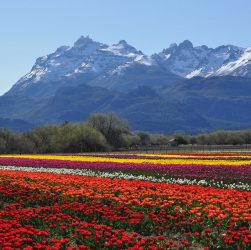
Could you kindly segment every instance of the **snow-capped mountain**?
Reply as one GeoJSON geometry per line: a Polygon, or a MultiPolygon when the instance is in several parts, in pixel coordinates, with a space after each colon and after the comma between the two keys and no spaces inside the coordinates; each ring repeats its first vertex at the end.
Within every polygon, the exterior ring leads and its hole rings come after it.
{"type": "Polygon", "coordinates": [[[50,80],[58,80],[76,69],[80,65],[83,60],[89,56],[95,51],[100,48],[104,47],[105,45],[94,41],[88,37],[81,36],[75,43],[73,47],[66,46],[62,46],[57,49],[54,53],[38,58],[35,63],[30,72],[21,78],[13,87],[18,88],[24,88],[31,84],[41,81],[50,80]]]}
{"type": "Polygon", "coordinates": [[[69,86],[76,86],[80,84],[88,84],[91,86],[99,86],[112,89],[130,89],[144,84],[148,85],[152,84],[158,86],[172,82],[180,77],[185,78],[192,78],[196,76],[206,77],[231,75],[234,76],[251,77],[251,48],[246,49],[230,45],[224,45],[213,49],[204,45],[200,46],[194,46],[190,41],[186,40],[178,45],[174,43],[168,48],[157,54],[150,56],[144,54],[129,44],[124,40],[119,41],[117,44],[109,45],[95,41],[88,37],[81,36],[72,47],[66,46],[59,47],[54,53],[38,58],[35,63],[30,72],[21,78],[5,95],[11,95],[24,94],[34,98],[42,96],[46,97],[53,96],[60,87],[69,86]]]}
{"type": "Polygon", "coordinates": [[[236,129],[251,127],[251,47],[246,49],[230,45],[224,45],[213,49],[206,46],[195,46],[187,40],[179,44],[171,44],[170,47],[157,54],[150,56],[146,55],[123,40],[113,45],[109,45],[94,41],[90,38],[81,36],[72,47],[66,46],[59,47],[55,52],[37,59],[30,72],[24,76],[4,95],[0,97],[0,126],[10,127],[18,131],[39,125],[51,123],[62,123],[66,121],[84,121],[93,113],[106,113],[115,112],[128,120],[134,129],[169,133],[177,131],[192,132],[211,131],[217,129],[236,129]]]}
{"type": "MultiPolygon", "coordinates": [[[[180,76],[187,78],[191,78],[197,76],[208,77],[218,75],[234,75],[229,71],[224,71],[224,66],[237,61],[245,54],[245,50],[241,48],[231,45],[221,46],[214,49],[208,47],[204,45],[195,47],[193,45],[190,41],[186,40],[179,44],[171,44],[169,48],[163,50],[161,53],[153,55],[152,58],[158,62],[161,66],[174,73],[180,76]],[[222,68],[221,72],[218,70],[222,68]]],[[[239,71],[239,75],[238,73],[234,74],[240,76],[246,76],[247,72],[243,72],[239,71]]],[[[238,63],[239,66],[242,67],[243,63],[238,63]]]]}
{"type": "Polygon", "coordinates": [[[12,88],[7,94],[12,95],[29,88],[49,82],[60,82],[62,84],[68,81],[73,80],[82,76],[87,77],[89,80],[104,73],[110,72],[110,74],[121,72],[123,67],[128,67],[133,63],[141,64],[149,66],[152,64],[152,60],[140,51],[138,51],[124,40],[119,41],[119,43],[110,46],[105,44],[94,41],[88,37],[81,36],[74,44],[72,47],[66,46],[59,47],[54,53],[38,58],[35,63],[30,72],[21,78],[12,88]]]}
{"type": "Polygon", "coordinates": [[[73,71],[68,73],[66,76],[71,76],[75,74],[87,73],[91,72],[101,74],[108,71],[115,70],[121,65],[125,65],[132,62],[145,63],[143,59],[144,55],[126,42],[125,40],[121,40],[118,44],[114,44],[110,46],[105,45],[97,49],[91,54],[87,57],[83,58],[81,64],[76,67],[73,71]]]}

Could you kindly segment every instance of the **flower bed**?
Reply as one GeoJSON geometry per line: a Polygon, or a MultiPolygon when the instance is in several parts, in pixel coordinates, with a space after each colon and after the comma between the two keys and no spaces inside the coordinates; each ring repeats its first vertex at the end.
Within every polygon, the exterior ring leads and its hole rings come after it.
{"type": "Polygon", "coordinates": [[[233,154],[211,155],[194,155],[183,154],[168,156],[164,155],[156,156],[133,155],[127,156],[123,155],[53,156],[0,156],[0,208],[0,249],[103,249],[244,249],[251,249],[251,223],[250,162],[248,155],[233,154]],[[217,156],[216,160],[210,159],[217,156]]]}
{"type": "Polygon", "coordinates": [[[134,180],[138,175],[141,180],[143,175],[147,178],[162,180],[168,182],[166,180],[175,179],[180,183],[180,179],[188,180],[200,184],[206,185],[206,183],[218,187],[239,187],[244,185],[246,190],[251,190],[250,181],[251,183],[251,160],[243,160],[242,155],[239,155],[237,161],[236,156],[231,155],[235,159],[225,159],[226,155],[218,156],[219,160],[207,159],[208,155],[202,156],[197,156],[198,160],[188,158],[184,159],[184,155],[175,155],[175,158],[169,159],[165,156],[160,156],[163,158],[165,157],[164,161],[157,159],[156,160],[152,159],[132,158],[132,155],[122,157],[122,155],[113,155],[113,159],[109,155],[89,156],[38,156],[0,156],[0,165],[5,166],[18,166],[43,168],[87,170],[110,173],[110,178],[112,174],[119,172],[119,176],[132,175],[134,180]],[[201,158],[207,158],[205,161],[201,160],[201,158]]]}

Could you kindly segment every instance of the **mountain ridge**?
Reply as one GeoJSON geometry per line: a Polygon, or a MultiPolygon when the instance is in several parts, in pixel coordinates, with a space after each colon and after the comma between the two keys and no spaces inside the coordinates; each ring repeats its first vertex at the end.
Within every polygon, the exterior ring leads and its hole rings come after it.
{"type": "Polygon", "coordinates": [[[122,40],[115,44],[109,45],[95,41],[88,37],[81,36],[72,46],[61,46],[52,53],[37,59],[30,72],[20,78],[6,94],[0,97],[0,126],[8,126],[17,130],[16,123],[20,124],[20,130],[30,127],[51,123],[62,123],[66,121],[83,121],[92,113],[109,113],[114,112],[123,117],[128,119],[134,130],[144,130],[153,132],[170,133],[178,131],[191,133],[206,132],[224,128],[238,129],[251,127],[251,86],[251,48],[246,49],[231,45],[224,45],[213,49],[204,45],[195,47],[190,41],[186,40],[179,44],[172,44],[160,53],[149,56],[122,40]],[[11,124],[12,120],[17,122],[11,124]]]}
{"type": "Polygon", "coordinates": [[[251,47],[246,49],[231,45],[225,45],[219,46],[213,49],[204,45],[194,47],[190,41],[186,40],[179,44],[172,44],[161,52],[148,56],[130,45],[124,40],[119,41],[117,44],[109,45],[92,40],[89,36],[81,36],[72,47],[64,46],[57,48],[55,52],[37,59],[30,72],[20,78],[5,95],[14,95],[20,91],[23,92],[32,85],[41,83],[48,81],[53,82],[60,81],[65,81],[84,75],[87,79],[93,79],[103,74],[123,74],[123,70],[134,65],[142,64],[149,67],[153,66],[165,69],[165,71],[183,78],[191,78],[197,76],[208,77],[230,75],[245,77],[251,77],[251,47]]]}

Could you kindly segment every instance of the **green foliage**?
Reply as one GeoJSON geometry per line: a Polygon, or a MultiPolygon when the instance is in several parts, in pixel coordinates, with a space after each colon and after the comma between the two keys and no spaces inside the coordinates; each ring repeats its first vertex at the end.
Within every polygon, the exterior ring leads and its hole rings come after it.
{"type": "Polygon", "coordinates": [[[93,114],[87,123],[74,123],[66,122],[61,125],[47,125],[40,127],[28,132],[17,134],[14,133],[10,130],[0,129],[0,153],[68,153],[106,151],[122,147],[128,147],[132,145],[136,145],[139,141],[138,137],[130,132],[130,129],[127,121],[114,114],[93,114]]]}
{"type": "Polygon", "coordinates": [[[53,140],[56,146],[58,152],[80,152],[101,151],[105,151],[109,149],[109,145],[108,145],[105,137],[97,130],[86,123],[77,123],[75,124],[67,123],[58,128],[58,132],[54,135],[53,140]]]}
{"type": "Polygon", "coordinates": [[[115,148],[121,147],[128,146],[128,140],[127,135],[131,134],[130,133],[130,130],[129,125],[127,121],[119,117],[115,114],[94,114],[90,116],[88,123],[91,127],[101,132],[111,146],[115,148]]]}
{"type": "Polygon", "coordinates": [[[212,133],[206,134],[202,134],[194,136],[190,136],[182,134],[177,134],[173,136],[176,140],[178,145],[183,144],[188,144],[209,145],[238,145],[251,144],[251,130],[237,131],[228,131],[220,130],[222,131],[217,131],[212,133]]]}
{"type": "Polygon", "coordinates": [[[61,125],[48,125],[40,127],[24,133],[14,133],[10,130],[0,128],[0,154],[15,153],[69,153],[94,152],[116,150],[122,148],[126,148],[142,146],[145,147],[153,145],[157,146],[166,145],[174,146],[190,144],[207,145],[236,145],[251,144],[251,130],[239,131],[218,131],[208,134],[201,134],[192,136],[180,133],[169,136],[158,134],[152,134],[145,132],[139,132],[135,133],[131,132],[127,121],[114,114],[92,114],[87,123],[74,123],[66,122],[61,125]]]}

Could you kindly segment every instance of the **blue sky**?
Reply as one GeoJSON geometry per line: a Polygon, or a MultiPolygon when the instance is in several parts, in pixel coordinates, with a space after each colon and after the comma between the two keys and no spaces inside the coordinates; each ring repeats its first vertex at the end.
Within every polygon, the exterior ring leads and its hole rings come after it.
{"type": "Polygon", "coordinates": [[[61,45],[72,45],[80,35],[88,35],[95,40],[106,43],[112,44],[124,39],[137,48],[148,54],[160,51],[171,43],[175,42],[179,43],[186,39],[191,40],[196,45],[204,44],[214,47],[224,44],[232,44],[244,47],[251,46],[250,26],[251,22],[251,0],[123,0],[26,0],[0,0],[0,70],[0,95],[6,91],[22,76],[30,70],[36,58],[52,52],[61,45]]]}

